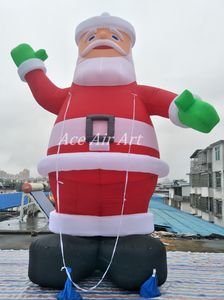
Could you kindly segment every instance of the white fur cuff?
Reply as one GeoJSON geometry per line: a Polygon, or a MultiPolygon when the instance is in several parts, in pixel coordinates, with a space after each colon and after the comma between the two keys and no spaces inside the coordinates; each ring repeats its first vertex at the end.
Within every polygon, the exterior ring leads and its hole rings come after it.
{"type": "Polygon", "coordinates": [[[180,119],[179,121],[178,113],[178,109],[175,103],[175,99],[176,100],[178,96],[171,102],[169,109],[169,117],[172,123],[180,127],[184,128],[188,128],[188,127],[181,123],[180,119]]]}
{"type": "Polygon", "coordinates": [[[27,73],[31,71],[36,69],[40,69],[44,71],[46,74],[46,68],[42,60],[41,59],[33,58],[34,59],[29,59],[23,62],[18,68],[18,73],[22,81],[26,81],[25,76],[27,73]]]}

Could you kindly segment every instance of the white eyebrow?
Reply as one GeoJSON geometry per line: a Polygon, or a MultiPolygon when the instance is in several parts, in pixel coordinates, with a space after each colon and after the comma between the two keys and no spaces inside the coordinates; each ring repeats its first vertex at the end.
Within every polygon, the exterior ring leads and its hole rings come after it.
{"type": "Polygon", "coordinates": [[[85,41],[87,41],[90,36],[96,33],[96,28],[94,29],[92,29],[87,32],[84,37],[85,41]]]}
{"type": "Polygon", "coordinates": [[[124,37],[120,31],[113,27],[109,29],[112,30],[110,31],[118,35],[121,40],[124,40],[124,37]]]}

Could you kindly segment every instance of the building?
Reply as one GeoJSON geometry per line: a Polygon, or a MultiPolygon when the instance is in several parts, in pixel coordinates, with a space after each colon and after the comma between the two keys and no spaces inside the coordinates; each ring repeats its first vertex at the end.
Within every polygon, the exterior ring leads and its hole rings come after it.
{"type": "Polygon", "coordinates": [[[11,174],[9,174],[3,170],[0,170],[0,178],[3,179],[9,179],[10,175],[11,174]]]}
{"type": "Polygon", "coordinates": [[[224,227],[224,140],[220,140],[212,144],[205,149],[199,149],[194,152],[191,156],[190,174],[190,184],[191,188],[190,195],[190,205],[192,208],[192,213],[203,218],[204,219],[211,222],[224,227]]]}
{"type": "Polygon", "coordinates": [[[189,183],[184,180],[174,180],[172,185],[170,186],[169,191],[169,197],[166,201],[167,204],[171,206],[179,209],[186,212],[193,213],[192,208],[190,204],[190,194],[191,188],[189,183]]]}
{"type": "Polygon", "coordinates": [[[30,171],[27,169],[23,169],[22,171],[15,175],[15,178],[22,181],[27,180],[30,178],[30,171]]]}
{"type": "Polygon", "coordinates": [[[0,171],[0,178],[6,180],[22,180],[20,181],[28,180],[30,177],[30,171],[28,169],[24,169],[17,174],[12,174],[5,172],[7,171],[1,170],[0,171]]]}

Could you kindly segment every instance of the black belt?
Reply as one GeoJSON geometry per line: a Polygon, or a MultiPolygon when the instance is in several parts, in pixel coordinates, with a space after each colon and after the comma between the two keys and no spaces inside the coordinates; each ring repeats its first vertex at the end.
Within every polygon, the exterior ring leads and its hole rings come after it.
{"type": "Polygon", "coordinates": [[[111,115],[98,114],[96,115],[88,115],[86,118],[86,142],[108,142],[110,143],[114,142],[115,122],[115,117],[111,115]],[[100,134],[94,135],[93,132],[93,122],[96,121],[107,121],[107,133],[104,135],[98,135],[100,134]]]}

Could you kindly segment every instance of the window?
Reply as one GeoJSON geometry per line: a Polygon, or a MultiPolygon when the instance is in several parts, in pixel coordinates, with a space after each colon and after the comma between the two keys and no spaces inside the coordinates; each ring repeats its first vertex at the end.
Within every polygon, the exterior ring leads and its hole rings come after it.
{"type": "Polygon", "coordinates": [[[212,174],[209,173],[209,179],[208,177],[209,181],[209,188],[212,188],[213,187],[213,183],[212,174]]]}
{"type": "Polygon", "coordinates": [[[207,212],[209,208],[208,199],[208,197],[200,197],[202,196],[198,197],[197,206],[197,208],[205,212],[207,212]]]}
{"type": "Polygon", "coordinates": [[[209,207],[208,208],[210,212],[214,212],[214,208],[213,199],[212,197],[209,197],[209,207]]]}
{"type": "Polygon", "coordinates": [[[216,161],[220,160],[220,146],[216,146],[218,147],[215,147],[215,159],[216,161]]]}
{"type": "Polygon", "coordinates": [[[200,174],[192,174],[191,177],[191,183],[192,187],[199,187],[200,185],[200,174]]]}
{"type": "Polygon", "coordinates": [[[181,196],[182,196],[182,187],[174,187],[174,195],[181,196]]]}
{"type": "Polygon", "coordinates": [[[203,187],[208,187],[208,174],[201,174],[200,181],[200,186],[203,187]]]}
{"type": "Polygon", "coordinates": [[[215,172],[215,180],[216,188],[221,188],[221,172],[219,171],[220,172],[215,172]]]}
{"type": "Polygon", "coordinates": [[[202,153],[202,164],[206,164],[207,162],[207,152],[206,151],[202,153]]]}
{"type": "Polygon", "coordinates": [[[190,194],[190,203],[191,207],[195,208],[196,206],[196,194],[190,194]]]}
{"type": "Polygon", "coordinates": [[[216,200],[216,215],[221,217],[222,215],[222,200],[216,200]]]}

